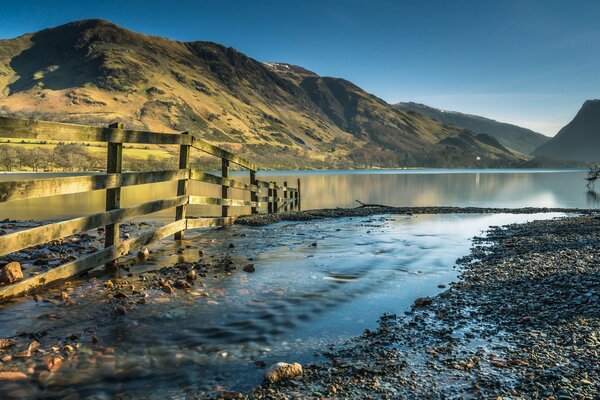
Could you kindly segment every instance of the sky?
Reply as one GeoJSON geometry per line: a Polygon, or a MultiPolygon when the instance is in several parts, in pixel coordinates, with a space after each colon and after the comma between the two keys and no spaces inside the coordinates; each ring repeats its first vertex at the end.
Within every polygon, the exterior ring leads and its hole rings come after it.
{"type": "Polygon", "coordinates": [[[300,65],[321,75],[345,78],[390,103],[413,101],[444,109],[476,114],[520,125],[552,137],[573,118],[585,100],[600,97],[600,0],[411,0],[294,0],[202,1],[180,0],[77,1],[55,0],[50,1],[0,0],[0,38],[9,38],[84,18],[103,18],[135,31],[186,41],[212,41],[233,47],[260,61],[276,61],[300,65]]]}

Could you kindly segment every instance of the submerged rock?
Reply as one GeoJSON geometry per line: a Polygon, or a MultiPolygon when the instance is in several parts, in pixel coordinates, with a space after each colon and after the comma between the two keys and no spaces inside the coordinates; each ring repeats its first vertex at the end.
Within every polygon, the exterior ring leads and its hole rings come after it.
{"type": "Polygon", "coordinates": [[[272,383],[280,381],[294,378],[303,374],[302,364],[296,363],[290,364],[282,362],[280,362],[270,367],[269,367],[265,373],[264,377],[267,382],[272,382],[272,383]]]}
{"type": "Polygon", "coordinates": [[[428,306],[432,304],[432,299],[428,297],[423,297],[425,298],[417,298],[414,303],[415,306],[418,307],[424,307],[428,306]]]}

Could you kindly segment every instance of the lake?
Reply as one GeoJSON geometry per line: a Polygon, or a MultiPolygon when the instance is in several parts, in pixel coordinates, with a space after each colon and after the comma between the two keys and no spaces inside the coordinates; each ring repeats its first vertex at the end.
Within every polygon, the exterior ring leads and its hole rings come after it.
{"type": "MultiPolygon", "coordinates": [[[[357,206],[355,200],[394,206],[431,206],[530,207],[588,208],[598,206],[597,200],[587,194],[584,178],[587,172],[581,169],[567,170],[554,169],[534,170],[513,169],[483,170],[363,170],[341,171],[264,171],[258,173],[258,179],[282,183],[286,180],[290,186],[296,187],[297,178],[302,182],[302,209],[313,209],[357,206]]],[[[21,219],[52,219],[78,216],[104,211],[104,190],[94,192],[35,199],[0,204],[0,216],[21,219]]],[[[124,188],[121,197],[122,205],[127,206],[153,200],[176,196],[176,183],[162,183],[124,188]]],[[[189,193],[204,196],[220,196],[220,186],[191,182],[189,193]]],[[[219,207],[201,206],[189,206],[188,215],[220,215],[219,207]]],[[[8,180],[30,178],[35,174],[16,174],[0,174],[0,180],[8,180]]],[[[249,193],[231,189],[232,197],[249,199],[249,193]]],[[[236,179],[248,181],[247,174],[233,172],[236,179]]],[[[233,213],[248,214],[249,208],[236,208],[233,213]]],[[[174,212],[161,212],[160,216],[171,216],[174,212]]],[[[57,174],[37,174],[53,176],[57,174]]]]}
{"type": "MultiPolygon", "coordinates": [[[[59,340],[92,327],[103,345],[117,352],[110,365],[82,347],[60,370],[39,396],[57,398],[76,392],[80,397],[103,398],[151,395],[155,398],[169,398],[221,388],[246,391],[260,383],[263,369],[255,362],[270,364],[280,361],[308,363],[322,359],[315,353],[375,326],[381,313],[403,313],[418,297],[433,296],[458,277],[454,262],[469,252],[472,237],[483,234],[489,226],[563,216],[555,213],[522,215],[506,214],[391,215],[280,223],[265,227],[231,226],[206,233],[190,232],[182,243],[166,240],[152,246],[153,252],[149,260],[139,261],[130,270],[135,275],[182,261],[197,262],[199,247],[212,254],[231,254],[233,258],[251,259],[257,271],[251,275],[238,269],[227,276],[208,276],[199,284],[211,297],[176,294],[165,304],[151,302],[115,319],[106,319],[105,293],[100,289],[107,277],[100,275],[98,280],[77,279],[71,297],[86,293],[82,303],[67,307],[61,304],[20,301],[0,307],[0,337],[9,337],[28,330],[48,332],[47,340],[59,340]]],[[[586,191],[583,170],[440,170],[382,171],[317,171],[261,172],[260,179],[295,185],[298,178],[302,181],[302,209],[355,207],[355,200],[397,206],[557,207],[572,208],[598,207],[586,191]]],[[[0,218],[37,219],[61,218],[103,211],[104,192],[90,193],[1,204],[0,218]]],[[[175,195],[174,184],[156,184],[122,190],[125,206],[175,195]]],[[[207,196],[218,196],[220,188],[194,184],[191,193],[207,196]]],[[[191,213],[218,214],[218,208],[194,208],[191,213]]],[[[173,214],[154,216],[158,221],[173,214]]],[[[0,176],[9,181],[10,174],[0,176]]]]}

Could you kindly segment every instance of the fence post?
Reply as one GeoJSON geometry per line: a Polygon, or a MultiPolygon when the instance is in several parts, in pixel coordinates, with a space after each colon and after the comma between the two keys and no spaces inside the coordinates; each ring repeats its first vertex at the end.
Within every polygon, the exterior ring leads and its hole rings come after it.
{"type": "Polygon", "coordinates": [[[298,211],[301,211],[301,181],[299,177],[297,180],[297,207],[298,211]]]}
{"type": "Polygon", "coordinates": [[[272,213],[273,211],[273,198],[272,200],[274,190],[273,190],[271,186],[272,186],[273,182],[269,182],[267,193],[268,198],[267,203],[267,207],[268,207],[267,211],[268,213],[272,213]]]}
{"type": "MultiPolygon", "coordinates": [[[[183,144],[180,145],[179,160],[179,169],[187,169],[189,172],[190,166],[190,145],[183,144]]],[[[189,178],[178,181],[177,194],[179,196],[187,195],[187,191],[189,178]]],[[[175,221],[180,220],[186,218],[187,204],[176,207],[175,221]]],[[[184,240],[185,230],[183,230],[175,233],[174,238],[176,240],[184,240]]],[[[188,132],[182,132],[181,135],[188,135],[188,132]]]]}
{"type": "MultiPolygon", "coordinates": [[[[123,143],[109,142],[107,145],[107,174],[118,173],[122,173],[122,155],[123,143]]],[[[109,211],[120,208],[120,200],[121,188],[106,189],[106,211],[109,211]]],[[[112,246],[118,243],[119,237],[119,224],[115,223],[113,224],[105,225],[105,248],[112,246]]],[[[109,128],[114,128],[123,129],[123,124],[121,121],[108,125],[109,128]]]]}
{"type": "Polygon", "coordinates": [[[284,188],[284,192],[283,197],[284,198],[283,209],[285,212],[288,207],[288,203],[287,203],[289,196],[288,188],[288,184],[285,180],[283,184],[284,188]]]}
{"type": "Polygon", "coordinates": [[[274,186],[273,192],[274,202],[273,212],[276,213],[278,212],[278,193],[277,184],[276,182],[272,182],[274,186]]]}
{"type": "MultiPolygon", "coordinates": [[[[229,178],[229,161],[225,159],[222,159],[222,171],[221,176],[224,178],[229,178]]],[[[229,187],[223,184],[222,189],[222,194],[221,196],[223,200],[228,199],[229,197],[229,187]]],[[[223,205],[222,206],[222,217],[228,217],[229,215],[229,206],[223,205]]]]}
{"type": "MultiPolygon", "coordinates": [[[[250,185],[257,185],[256,175],[255,171],[250,170],[250,185]]],[[[254,202],[258,202],[258,193],[256,192],[251,191],[251,201],[254,202]]],[[[251,214],[256,214],[257,212],[257,207],[255,206],[251,208],[251,214]]],[[[257,192],[258,190],[258,185],[256,188],[257,192]]]]}

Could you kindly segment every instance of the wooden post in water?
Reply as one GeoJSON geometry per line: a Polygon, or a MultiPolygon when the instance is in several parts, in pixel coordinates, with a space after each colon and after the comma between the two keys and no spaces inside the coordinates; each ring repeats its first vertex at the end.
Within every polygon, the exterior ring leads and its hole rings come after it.
{"type": "Polygon", "coordinates": [[[280,190],[278,190],[277,185],[278,185],[277,182],[273,182],[274,187],[273,192],[273,199],[274,203],[273,212],[276,213],[278,212],[279,208],[279,202],[280,190]]]}
{"type": "Polygon", "coordinates": [[[287,181],[284,181],[283,185],[284,187],[284,194],[283,196],[284,200],[283,211],[286,211],[288,207],[288,202],[287,202],[289,198],[288,185],[287,181]]]}
{"type": "Polygon", "coordinates": [[[297,180],[297,194],[296,192],[297,199],[296,204],[297,202],[297,207],[298,211],[301,211],[301,181],[299,177],[297,180]]]}
{"type": "Polygon", "coordinates": [[[274,192],[271,186],[273,183],[274,182],[269,182],[269,184],[267,192],[267,211],[268,213],[272,213],[273,211],[273,201],[272,196],[273,198],[273,192],[274,192]]]}
{"type": "MultiPolygon", "coordinates": [[[[256,175],[255,171],[250,170],[250,185],[257,185],[256,175]]],[[[252,203],[253,202],[258,202],[258,193],[253,191],[252,190],[250,195],[252,203]]],[[[251,214],[256,214],[257,212],[257,208],[258,207],[255,206],[251,207],[251,214]]],[[[258,190],[258,186],[256,189],[258,190]]]]}
{"type": "MultiPolygon", "coordinates": [[[[190,169],[190,145],[180,145],[179,162],[179,169],[190,169]]],[[[177,192],[178,197],[187,194],[188,183],[189,179],[183,179],[178,181],[177,192]]],[[[175,221],[181,220],[186,218],[187,205],[186,204],[176,207],[175,221]]],[[[176,240],[182,240],[185,234],[185,230],[175,233],[174,238],[176,240]]],[[[182,132],[181,135],[188,135],[188,132],[182,132]]]]}
{"type": "MultiPolygon", "coordinates": [[[[107,146],[107,174],[120,173],[122,172],[122,155],[123,143],[109,142],[107,146]]],[[[120,198],[121,188],[106,189],[106,211],[109,211],[120,208],[120,198]]],[[[112,246],[118,243],[119,239],[119,226],[116,222],[105,226],[105,248],[112,246]]],[[[123,129],[123,124],[121,121],[108,125],[109,128],[114,128],[123,129]]]]}
{"type": "MultiPolygon", "coordinates": [[[[222,174],[221,174],[223,178],[229,178],[229,161],[225,159],[222,159],[222,174]]],[[[229,187],[223,184],[222,189],[222,196],[221,196],[223,200],[228,199],[229,195],[229,187]]],[[[229,206],[223,205],[222,206],[222,217],[226,217],[229,216],[229,206]]]]}

